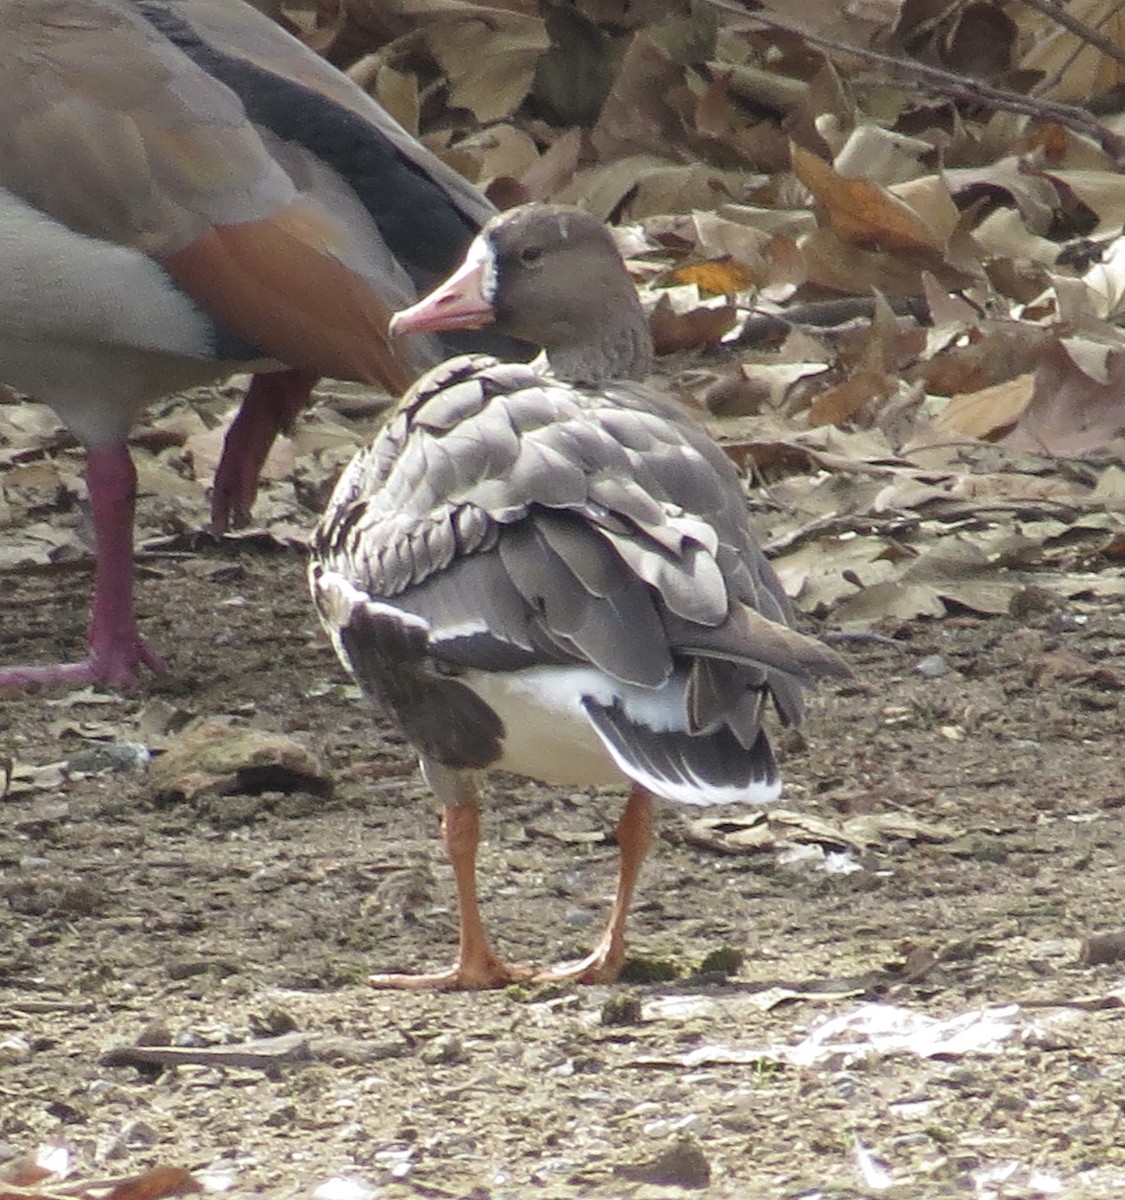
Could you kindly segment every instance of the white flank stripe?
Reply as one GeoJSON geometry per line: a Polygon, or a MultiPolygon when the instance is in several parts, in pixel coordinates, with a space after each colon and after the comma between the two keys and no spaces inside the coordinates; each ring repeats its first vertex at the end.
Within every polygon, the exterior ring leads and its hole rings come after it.
{"type": "Polygon", "coordinates": [[[634,780],[661,798],[686,805],[765,804],[778,799],[780,783],[755,785],[748,788],[721,788],[693,776],[678,784],[653,777],[620,755],[604,741],[590,721],[581,703],[584,695],[605,706],[620,702],[628,719],[656,731],[687,731],[686,676],[677,676],[658,689],[646,689],[615,681],[594,668],[549,666],[499,674],[471,670],[461,677],[498,713],[506,728],[503,758],[494,766],[549,783],[576,786],[597,786],[634,780]]]}

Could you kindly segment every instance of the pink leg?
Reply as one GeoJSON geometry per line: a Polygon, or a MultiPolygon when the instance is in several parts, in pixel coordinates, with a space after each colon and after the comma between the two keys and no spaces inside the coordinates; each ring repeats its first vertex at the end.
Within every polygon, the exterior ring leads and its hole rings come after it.
{"type": "Polygon", "coordinates": [[[16,667],[0,670],[0,686],[18,686],[35,683],[93,683],[123,686],[134,682],[142,665],[161,675],[167,670],[158,656],[145,643],[137,630],[133,594],[134,572],[133,543],[136,491],[136,471],[125,445],[106,447],[92,447],[87,450],[87,482],[94,523],[96,555],[92,616],[88,634],[88,658],[83,662],[36,667],[16,667]]]}
{"type": "Polygon", "coordinates": [[[218,533],[248,525],[262,467],[278,434],[291,428],[295,417],[306,403],[318,377],[306,371],[292,369],[254,376],[241,406],[228,431],[213,483],[211,513],[211,528],[218,533]]]}

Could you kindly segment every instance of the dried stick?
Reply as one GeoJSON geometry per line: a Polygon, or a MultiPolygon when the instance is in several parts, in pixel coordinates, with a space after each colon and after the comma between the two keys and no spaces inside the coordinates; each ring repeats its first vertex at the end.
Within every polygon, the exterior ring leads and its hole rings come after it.
{"type": "Polygon", "coordinates": [[[1018,0],[1024,5],[1048,17],[1057,24],[1066,29],[1084,42],[1120,64],[1125,65],[1125,49],[1090,25],[1067,11],[1064,6],[1051,0],[1018,0]]]}
{"type": "Polygon", "coordinates": [[[127,1045],[110,1049],[98,1060],[102,1066],[155,1066],[170,1067],[194,1065],[241,1069],[255,1069],[274,1074],[279,1067],[314,1061],[343,1061],[365,1063],[403,1055],[407,1050],[405,1043],[386,1043],[364,1042],[338,1037],[296,1032],[242,1043],[199,1047],[178,1047],[159,1045],[127,1045]]]}
{"type": "Polygon", "coordinates": [[[1029,116],[1036,119],[1055,122],[1095,141],[1119,168],[1125,168],[1125,140],[1095,119],[1087,110],[1077,106],[1032,98],[992,86],[959,74],[910,60],[839,42],[806,32],[781,19],[759,11],[748,12],[733,0],[708,0],[713,6],[738,15],[752,23],[793,34],[812,46],[832,53],[845,54],[885,70],[892,75],[906,76],[939,94],[1029,116]]]}

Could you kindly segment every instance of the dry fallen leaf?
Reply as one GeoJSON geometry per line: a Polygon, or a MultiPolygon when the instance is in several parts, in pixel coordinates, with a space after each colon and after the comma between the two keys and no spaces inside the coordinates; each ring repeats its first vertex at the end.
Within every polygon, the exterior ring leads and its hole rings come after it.
{"type": "Polygon", "coordinates": [[[937,416],[934,423],[937,428],[947,428],[979,438],[994,440],[1011,430],[1028,405],[1032,394],[1033,376],[1026,374],[993,386],[954,396],[949,403],[937,416]]]}
{"type": "Polygon", "coordinates": [[[157,1166],[138,1176],[116,1183],[104,1200],[164,1200],[162,1198],[202,1193],[203,1188],[187,1169],[165,1166],[157,1166]]]}
{"type": "Polygon", "coordinates": [[[664,354],[716,344],[735,324],[737,317],[735,309],[728,305],[717,307],[703,305],[678,313],[667,296],[662,296],[649,316],[649,323],[657,353],[664,354]]]}
{"type": "Polygon", "coordinates": [[[733,296],[748,289],[753,284],[753,278],[745,265],[730,257],[710,261],[685,264],[674,269],[671,273],[671,280],[678,284],[695,285],[703,296],[733,296]]]}
{"type": "Polygon", "coordinates": [[[863,178],[849,178],[839,175],[833,167],[795,143],[792,148],[793,167],[797,176],[824,208],[833,231],[845,242],[897,252],[912,251],[941,254],[949,238],[924,219],[916,209],[878,184],[863,178]]]}
{"type": "Polygon", "coordinates": [[[449,103],[451,107],[468,109],[482,125],[499,120],[513,113],[530,89],[538,59],[551,45],[540,17],[504,9],[465,4],[456,12],[435,4],[438,19],[427,29],[426,36],[431,50],[450,80],[449,103]]]}
{"type": "Polygon", "coordinates": [[[1009,447],[1068,457],[1080,456],[1105,447],[1109,442],[1125,433],[1125,347],[1076,340],[1058,341],[1052,352],[1045,353],[1035,378],[1035,386],[1029,401],[1012,430],[1002,441],[1009,447]]]}

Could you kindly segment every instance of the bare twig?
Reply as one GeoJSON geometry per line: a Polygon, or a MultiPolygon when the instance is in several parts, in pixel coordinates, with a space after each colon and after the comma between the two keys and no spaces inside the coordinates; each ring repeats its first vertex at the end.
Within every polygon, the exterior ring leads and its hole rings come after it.
{"type": "Polygon", "coordinates": [[[408,1049],[405,1043],[387,1043],[361,1042],[339,1037],[295,1033],[243,1043],[200,1047],[179,1047],[152,1045],[121,1046],[110,1050],[99,1060],[103,1066],[165,1066],[199,1065],[257,1070],[272,1073],[282,1066],[313,1061],[370,1062],[403,1055],[408,1049]]]}
{"type": "Polygon", "coordinates": [[[1077,106],[1033,98],[989,85],[969,77],[914,61],[843,43],[807,32],[781,19],[760,11],[747,12],[736,0],[707,0],[715,7],[741,16],[751,23],[794,34],[811,46],[836,54],[844,54],[885,70],[888,74],[907,77],[938,94],[961,100],[971,101],[991,108],[1023,114],[1042,121],[1052,121],[1094,140],[1119,168],[1125,168],[1125,140],[1095,119],[1087,110],[1077,106]]]}
{"type": "Polygon", "coordinates": [[[265,1070],[270,1071],[281,1065],[311,1060],[309,1036],[301,1033],[293,1033],[282,1036],[260,1039],[251,1043],[197,1047],[183,1047],[139,1045],[113,1048],[101,1057],[101,1064],[109,1066],[141,1065],[174,1066],[189,1064],[265,1070]]]}
{"type": "Polygon", "coordinates": [[[1018,0],[1024,5],[1046,16],[1060,26],[1066,29],[1088,45],[1098,50],[1107,57],[1125,66],[1125,49],[1086,22],[1073,15],[1063,5],[1051,0],[1018,0]]]}
{"type": "MultiPolygon", "coordinates": [[[[728,340],[726,344],[753,345],[786,335],[794,326],[805,325],[820,329],[831,329],[859,319],[871,320],[875,309],[875,299],[869,295],[831,300],[817,301],[791,306],[781,313],[752,313],[734,338],[728,340]]],[[[922,296],[888,297],[889,308],[898,316],[908,316],[921,323],[932,324],[926,302],[922,296]]]]}
{"type": "Polygon", "coordinates": [[[12,1013],[33,1014],[68,1013],[77,1013],[94,1011],[97,1005],[92,1001],[57,1001],[28,999],[30,1000],[15,1000],[5,1003],[1,1011],[12,1013]]]}

